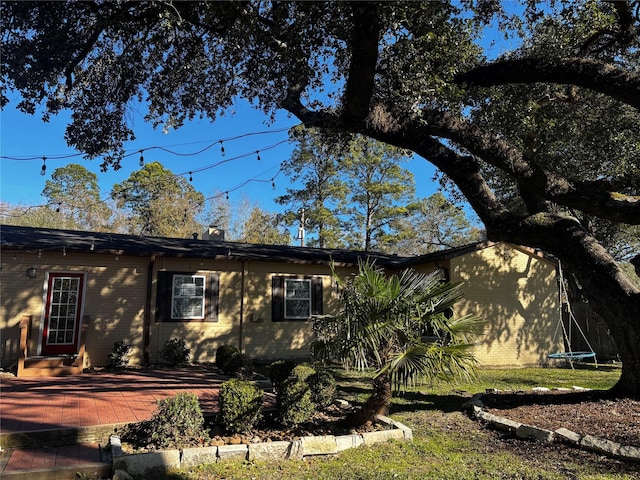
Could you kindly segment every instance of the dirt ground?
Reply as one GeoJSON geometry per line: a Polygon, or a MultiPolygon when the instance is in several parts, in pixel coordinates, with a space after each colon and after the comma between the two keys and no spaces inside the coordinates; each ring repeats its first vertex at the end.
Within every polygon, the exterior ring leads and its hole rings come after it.
{"type": "Polygon", "coordinates": [[[509,393],[487,394],[483,398],[487,411],[512,420],[550,430],[554,430],[563,427],[583,435],[587,434],[617,442],[621,444],[640,447],[640,399],[617,398],[606,392],[597,391],[562,393],[552,391],[543,393],[509,393]]]}

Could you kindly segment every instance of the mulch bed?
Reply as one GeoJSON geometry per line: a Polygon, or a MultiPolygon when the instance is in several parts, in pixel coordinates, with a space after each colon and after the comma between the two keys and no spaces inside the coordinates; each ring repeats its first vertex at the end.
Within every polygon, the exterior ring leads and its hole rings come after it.
{"type": "Polygon", "coordinates": [[[483,398],[486,411],[505,418],[552,431],[563,427],[582,435],[591,435],[617,442],[621,444],[640,447],[640,399],[614,397],[606,391],[570,392],[550,392],[542,393],[527,392],[486,394],[483,398]]]}

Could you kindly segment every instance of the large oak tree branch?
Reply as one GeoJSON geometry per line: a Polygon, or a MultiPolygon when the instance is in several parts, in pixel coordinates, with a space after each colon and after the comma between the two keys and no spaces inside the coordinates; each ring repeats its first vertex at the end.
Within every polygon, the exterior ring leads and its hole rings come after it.
{"type": "Polygon", "coordinates": [[[359,121],[364,119],[369,111],[369,103],[373,93],[378,55],[379,40],[381,27],[378,17],[377,6],[366,2],[352,2],[353,26],[351,37],[351,57],[348,78],[346,83],[343,113],[347,121],[359,121]]]}
{"type": "Polygon", "coordinates": [[[503,60],[484,65],[462,74],[456,75],[455,83],[486,87],[508,84],[519,83],[529,84],[538,83],[571,84],[602,93],[640,110],[640,76],[608,64],[590,59],[580,58],[552,59],[528,58],[526,59],[503,60]]]}
{"type": "MultiPolygon", "coordinates": [[[[500,169],[516,180],[518,184],[527,186],[528,194],[537,196],[538,206],[536,212],[541,210],[539,202],[542,198],[602,218],[634,225],[640,224],[640,197],[620,194],[607,189],[608,181],[575,182],[536,166],[532,160],[524,157],[522,152],[505,141],[478,129],[463,120],[439,111],[424,111],[421,120],[405,120],[402,130],[384,129],[376,126],[370,122],[361,124],[345,123],[335,115],[328,112],[316,112],[309,110],[301,104],[297,95],[291,95],[283,106],[308,126],[333,129],[340,128],[356,133],[364,134],[398,147],[409,149],[429,160],[456,182],[472,205],[472,197],[480,192],[485,196],[490,190],[480,173],[475,159],[469,156],[460,156],[431,137],[435,136],[453,140],[475,156],[500,169]],[[467,191],[462,186],[468,179],[478,177],[476,186],[467,191]]],[[[490,210],[498,208],[494,202],[490,210]]],[[[485,223],[488,219],[481,217],[485,223]]],[[[495,202],[495,197],[490,201],[495,202]]]]}
{"type": "Polygon", "coordinates": [[[531,159],[525,158],[520,151],[505,141],[472,126],[466,122],[439,111],[425,111],[423,116],[426,131],[433,135],[451,139],[486,162],[500,169],[522,184],[526,184],[528,189],[543,198],[568,207],[577,209],[601,218],[631,224],[640,224],[640,197],[622,194],[607,190],[607,181],[599,182],[575,182],[536,166],[531,159]]]}

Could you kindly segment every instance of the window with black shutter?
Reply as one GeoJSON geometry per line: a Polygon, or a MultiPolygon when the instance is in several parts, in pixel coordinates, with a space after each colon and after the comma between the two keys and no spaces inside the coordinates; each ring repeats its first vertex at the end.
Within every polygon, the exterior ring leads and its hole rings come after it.
{"type": "Polygon", "coordinates": [[[210,321],[218,321],[219,285],[219,274],[208,273],[160,271],[157,278],[156,315],[157,322],[210,321]]]}
{"type": "Polygon", "coordinates": [[[322,277],[273,276],[272,279],[272,321],[305,321],[310,319],[314,315],[318,315],[322,314],[323,305],[322,290],[322,277]]]}

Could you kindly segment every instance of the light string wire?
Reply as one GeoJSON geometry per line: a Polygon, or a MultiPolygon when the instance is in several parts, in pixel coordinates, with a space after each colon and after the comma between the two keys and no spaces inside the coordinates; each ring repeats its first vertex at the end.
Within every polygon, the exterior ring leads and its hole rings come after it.
{"type": "MultiPolygon", "coordinates": [[[[304,124],[299,124],[289,127],[273,130],[266,130],[246,133],[214,141],[206,140],[176,144],[164,146],[154,145],[147,147],[132,149],[122,157],[124,159],[139,153],[157,149],[176,156],[193,156],[198,155],[208,150],[218,144],[222,145],[226,142],[232,142],[247,137],[278,133],[296,128],[304,124]],[[207,146],[197,151],[184,153],[171,150],[173,147],[177,147],[204,143],[211,142],[207,146]]],[[[0,155],[0,159],[15,161],[30,161],[47,159],[48,160],[59,160],[80,157],[84,157],[83,153],[78,152],[70,154],[55,154],[15,156],[5,155],[0,155]]]]}
{"type": "MultiPolygon", "coordinates": [[[[170,154],[181,156],[194,156],[205,152],[217,144],[223,145],[223,142],[230,142],[251,136],[278,133],[295,128],[301,124],[281,129],[247,133],[215,141],[204,148],[194,152],[183,153],[172,151],[170,147],[189,145],[204,142],[194,142],[164,146],[153,146],[135,150],[125,155],[123,159],[140,153],[142,162],[142,153],[148,150],[158,149],[170,154]]],[[[188,171],[177,174],[171,173],[175,177],[185,177],[189,174],[189,181],[193,180],[193,174],[205,171],[227,163],[255,155],[260,159],[260,152],[268,151],[292,140],[286,139],[261,148],[188,171]]],[[[27,206],[21,214],[5,212],[0,212],[0,216],[17,218],[27,215],[30,210],[58,205],[55,212],[59,212],[63,204],[70,206],[73,213],[80,211],[87,211],[91,208],[101,203],[105,203],[114,197],[111,192],[109,195],[92,204],[86,205],[82,208],[65,202],[51,202],[44,204],[27,206]]],[[[275,180],[283,170],[279,168],[275,175],[268,179],[259,179],[262,175],[271,169],[254,176],[227,190],[212,196],[206,197],[204,201],[193,206],[197,209],[201,207],[205,202],[219,198],[224,194],[228,200],[228,194],[237,190],[250,183],[270,183],[275,188],[275,180]]],[[[12,157],[0,155],[1,159],[24,161],[51,159],[57,160],[77,157],[83,155],[80,153],[63,155],[12,157]]],[[[224,146],[220,152],[224,155],[224,146]]]]}

